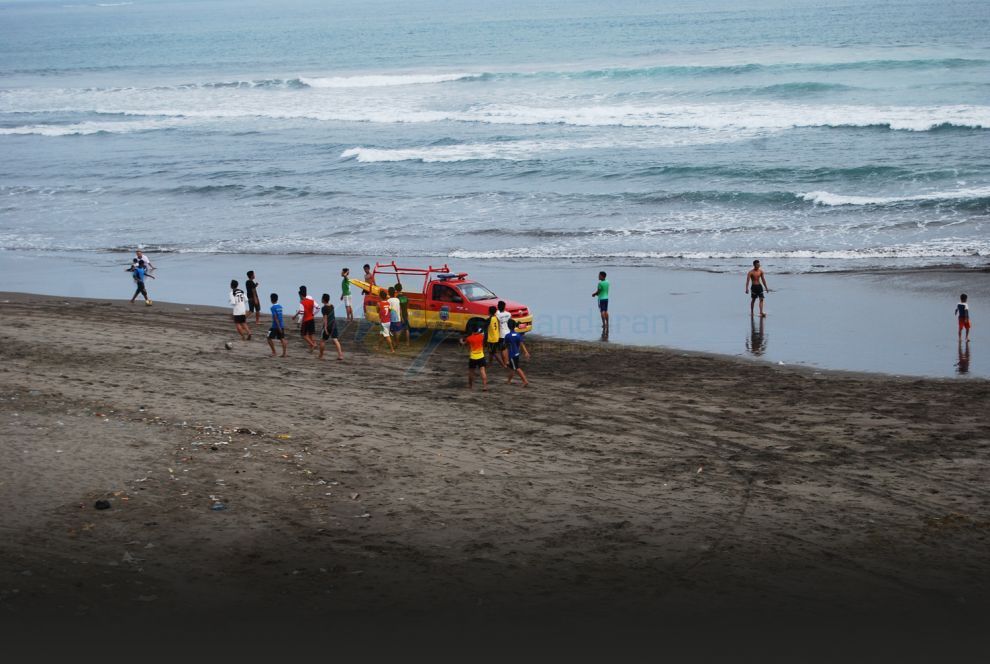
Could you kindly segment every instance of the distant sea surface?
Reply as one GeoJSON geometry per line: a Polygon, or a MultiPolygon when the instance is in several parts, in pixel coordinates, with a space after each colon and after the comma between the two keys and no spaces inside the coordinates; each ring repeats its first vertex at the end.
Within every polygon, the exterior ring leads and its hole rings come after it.
{"type": "Polygon", "coordinates": [[[143,245],[157,255],[168,252],[421,256],[674,264],[708,270],[758,257],[806,270],[942,264],[986,264],[990,255],[990,6],[983,0],[848,2],[793,0],[588,1],[351,0],[67,2],[0,3],[0,250],[106,251],[143,245]]]}

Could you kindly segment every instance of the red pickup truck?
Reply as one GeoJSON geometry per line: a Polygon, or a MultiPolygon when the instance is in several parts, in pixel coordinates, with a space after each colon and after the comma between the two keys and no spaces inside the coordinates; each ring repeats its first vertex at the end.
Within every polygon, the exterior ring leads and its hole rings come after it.
{"type": "Polygon", "coordinates": [[[379,322],[377,305],[380,291],[388,288],[392,281],[402,284],[404,293],[408,299],[408,325],[412,328],[422,328],[461,331],[483,327],[489,315],[489,306],[496,306],[500,299],[506,302],[506,309],[517,323],[517,328],[521,333],[531,330],[533,317],[528,307],[513,301],[500,297],[476,281],[469,279],[467,273],[452,273],[447,265],[437,268],[431,266],[425,269],[398,267],[394,261],[386,264],[376,263],[373,273],[376,286],[357,279],[350,279],[351,283],[365,292],[364,311],[366,319],[375,323],[379,322]]]}

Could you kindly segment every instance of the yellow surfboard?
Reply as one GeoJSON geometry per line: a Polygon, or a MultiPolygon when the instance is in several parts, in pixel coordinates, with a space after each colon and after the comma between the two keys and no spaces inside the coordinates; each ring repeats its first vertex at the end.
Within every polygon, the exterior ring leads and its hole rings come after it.
{"type": "Polygon", "coordinates": [[[370,283],[357,279],[352,278],[348,281],[365,293],[370,292],[374,295],[380,297],[382,291],[387,292],[387,288],[369,284],[370,283]]]}

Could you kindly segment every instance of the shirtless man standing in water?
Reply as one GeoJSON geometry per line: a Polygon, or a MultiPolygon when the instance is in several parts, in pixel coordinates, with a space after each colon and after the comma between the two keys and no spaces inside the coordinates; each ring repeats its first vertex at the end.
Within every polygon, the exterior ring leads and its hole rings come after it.
{"type": "Polygon", "coordinates": [[[746,279],[745,292],[749,294],[752,289],[751,298],[751,317],[754,312],[754,305],[759,298],[759,317],[766,317],[764,310],[764,302],[765,292],[770,292],[766,279],[759,260],[754,260],[752,269],[747,273],[746,279]]]}

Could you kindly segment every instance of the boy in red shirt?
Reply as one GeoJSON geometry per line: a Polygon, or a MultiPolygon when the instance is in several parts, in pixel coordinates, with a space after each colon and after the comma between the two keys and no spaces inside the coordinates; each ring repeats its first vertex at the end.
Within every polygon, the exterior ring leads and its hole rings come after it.
{"type": "Polygon", "coordinates": [[[313,298],[307,295],[307,290],[306,286],[300,286],[299,291],[299,295],[300,301],[299,308],[293,318],[294,320],[302,317],[300,332],[303,339],[312,351],[318,346],[314,338],[315,332],[315,311],[317,306],[313,298]]]}
{"type": "Polygon", "coordinates": [[[383,288],[379,292],[378,313],[381,329],[381,337],[376,347],[376,351],[380,348],[383,340],[387,340],[391,352],[394,354],[395,350],[390,331],[391,309],[388,299],[388,292],[383,288]]]}
{"type": "Polygon", "coordinates": [[[485,335],[482,329],[478,328],[465,337],[460,339],[460,344],[467,344],[469,351],[468,376],[468,389],[473,389],[474,382],[475,370],[479,369],[484,391],[488,391],[487,384],[486,360],[485,355],[485,335]]]}

